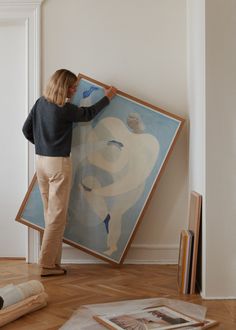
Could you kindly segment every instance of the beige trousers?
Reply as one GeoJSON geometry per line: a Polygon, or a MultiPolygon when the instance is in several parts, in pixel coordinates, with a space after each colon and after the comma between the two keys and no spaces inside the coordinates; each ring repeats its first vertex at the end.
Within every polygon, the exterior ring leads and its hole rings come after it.
{"type": "Polygon", "coordinates": [[[40,254],[39,263],[42,267],[49,268],[53,268],[61,263],[62,241],[63,236],[66,223],[69,198],[71,186],[72,167],[71,158],[69,157],[52,157],[36,155],[36,170],[38,183],[42,198],[44,210],[45,227],[40,254]]]}

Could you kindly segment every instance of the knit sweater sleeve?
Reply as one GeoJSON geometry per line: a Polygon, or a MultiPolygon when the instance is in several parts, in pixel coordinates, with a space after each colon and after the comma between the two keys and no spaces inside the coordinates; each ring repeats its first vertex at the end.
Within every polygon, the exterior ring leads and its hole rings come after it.
{"type": "Polygon", "coordinates": [[[68,105],[68,109],[66,109],[66,116],[68,121],[75,122],[86,122],[90,121],[106,106],[110,103],[110,101],[108,97],[104,96],[103,98],[93,105],[88,107],[76,107],[75,105],[69,104],[68,105]]]}
{"type": "Polygon", "coordinates": [[[33,111],[34,107],[30,112],[23,126],[22,131],[27,140],[28,140],[32,143],[34,144],[34,140],[33,127],[33,111]]]}

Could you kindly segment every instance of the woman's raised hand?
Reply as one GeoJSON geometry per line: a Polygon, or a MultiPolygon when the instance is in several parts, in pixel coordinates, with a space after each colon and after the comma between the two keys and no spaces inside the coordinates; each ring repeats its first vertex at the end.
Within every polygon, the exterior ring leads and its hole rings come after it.
{"type": "Polygon", "coordinates": [[[105,97],[106,95],[109,99],[110,100],[116,95],[117,91],[117,90],[114,86],[110,86],[110,87],[104,89],[105,91],[105,97]]]}

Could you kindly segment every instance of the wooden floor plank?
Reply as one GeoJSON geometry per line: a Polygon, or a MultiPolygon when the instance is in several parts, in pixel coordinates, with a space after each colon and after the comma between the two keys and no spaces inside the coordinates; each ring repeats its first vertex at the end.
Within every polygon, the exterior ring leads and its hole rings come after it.
{"type": "Polygon", "coordinates": [[[177,287],[177,267],[174,265],[124,265],[119,268],[106,264],[82,265],[65,265],[69,273],[65,276],[42,278],[40,276],[40,271],[38,266],[34,264],[28,264],[21,260],[12,260],[2,259],[0,262],[0,287],[12,283],[16,284],[35,279],[42,282],[49,297],[49,301],[48,306],[38,311],[28,314],[13,322],[3,327],[4,330],[52,330],[57,329],[67,321],[71,316],[73,312],[83,305],[119,301],[133,299],[139,299],[159,297],[163,297],[182,300],[202,305],[208,307],[207,317],[214,319],[221,323],[213,329],[220,330],[236,330],[236,300],[204,300],[198,295],[179,295],[177,287]]]}

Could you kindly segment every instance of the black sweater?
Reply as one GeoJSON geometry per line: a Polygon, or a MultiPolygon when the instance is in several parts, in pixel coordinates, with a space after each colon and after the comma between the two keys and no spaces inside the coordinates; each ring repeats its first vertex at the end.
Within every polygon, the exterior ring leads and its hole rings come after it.
{"type": "Polygon", "coordinates": [[[26,138],[35,145],[35,152],[39,155],[57,157],[67,157],[70,155],[71,149],[72,132],[73,122],[87,122],[93,119],[103,108],[109,104],[109,99],[105,96],[95,104],[89,107],[81,107],[79,108],[75,105],[68,103],[61,107],[49,102],[43,97],[41,97],[37,100],[24,123],[22,131],[26,138]]]}

